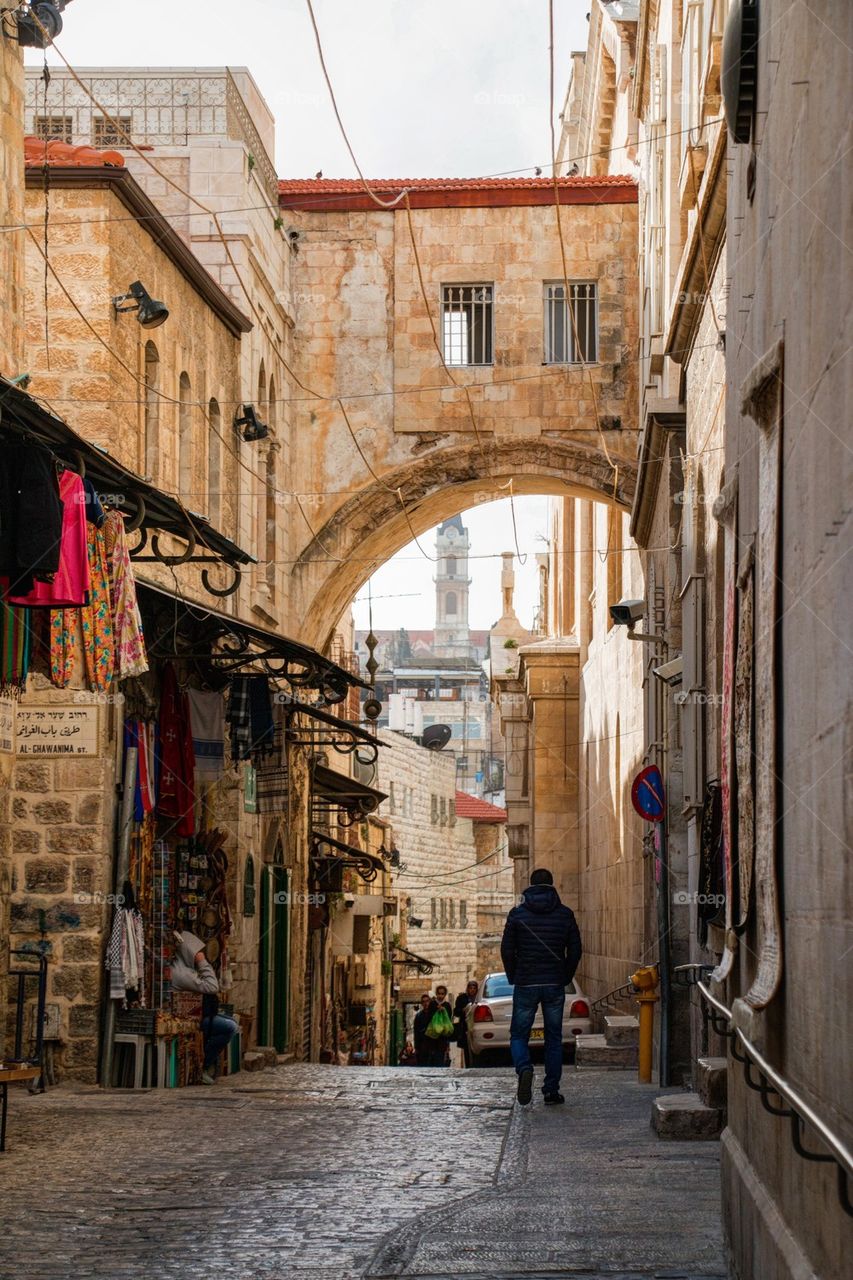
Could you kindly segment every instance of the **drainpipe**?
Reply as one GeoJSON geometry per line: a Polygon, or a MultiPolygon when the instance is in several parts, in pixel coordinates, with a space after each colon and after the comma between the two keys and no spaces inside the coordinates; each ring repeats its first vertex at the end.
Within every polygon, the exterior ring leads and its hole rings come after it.
{"type": "MultiPolygon", "coordinates": [[[[129,747],[126,754],[124,777],[121,790],[121,802],[117,826],[113,881],[114,907],[118,910],[119,903],[118,899],[128,874],[130,839],[133,821],[134,796],[137,772],[138,752],[137,747],[129,747]]],[[[108,976],[106,982],[100,1066],[100,1082],[102,1087],[109,1088],[111,1084],[114,1052],[114,1042],[116,1015],[116,1001],[110,997],[110,981],[108,976]]]]}

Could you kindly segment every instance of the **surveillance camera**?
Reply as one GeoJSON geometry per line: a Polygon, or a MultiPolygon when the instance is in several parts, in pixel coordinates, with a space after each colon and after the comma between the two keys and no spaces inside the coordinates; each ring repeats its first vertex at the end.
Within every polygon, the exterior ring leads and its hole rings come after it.
{"type": "Polygon", "coordinates": [[[683,674],[683,657],[680,655],[657,667],[652,668],[655,677],[670,687],[675,686],[681,683],[683,674]]]}
{"type": "Polygon", "coordinates": [[[645,600],[637,599],[627,599],[610,606],[610,616],[615,624],[632,627],[644,616],[646,608],[645,600]]]}
{"type": "Polygon", "coordinates": [[[345,909],[350,909],[354,908],[355,902],[355,894],[346,891],[343,895],[343,905],[345,909]]]}

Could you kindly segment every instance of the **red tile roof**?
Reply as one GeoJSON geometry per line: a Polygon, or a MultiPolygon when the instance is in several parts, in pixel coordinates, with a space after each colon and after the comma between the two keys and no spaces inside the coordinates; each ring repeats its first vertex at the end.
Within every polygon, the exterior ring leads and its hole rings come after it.
{"type": "MultiPolygon", "coordinates": [[[[368,186],[380,199],[388,201],[408,189],[412,208],[541,205],[554,203],[554,183],[550,177],[517,178],[435,178],[367,179],[368,186]]],[[[322,179],[282,179],[278,183],[280,204],[289,208],[310,210],[377,209],[359,179],[322,179]]],[[[631,175],[596,175],[557,179],[561,204],[618,203],[637,202],[637,183],[631,175]]]]}
{"type": "Polygon", "coordinates": [[[506,810],[462,791],[456,791],[455,800],[456,813],[458,817],[470,819],[475,822],[494,824],[506,823],[508,814],[506,810]]]}
{"type": "Polygon", "coordinates": [[[101,150],[85,145],[74,146],[59,139],[44,140],[31,135],[24,138],[25,168],[43,167],[46,161],[48,166],[65,167],[124,167],[125,163],[124,157],[116,150],[101,150]]]}

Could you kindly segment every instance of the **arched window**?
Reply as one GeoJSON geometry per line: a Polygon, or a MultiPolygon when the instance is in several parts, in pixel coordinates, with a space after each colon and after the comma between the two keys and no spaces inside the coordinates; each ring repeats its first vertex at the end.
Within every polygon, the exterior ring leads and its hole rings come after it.
{"type": "Polygon", "coordinates": [[[452,577],[456,575],[456,558],[453,554],[446,557],[446,570],[447,576],[452,577]]]}
{"type": "Polygon", "coordinates": [[[455,616],[457,611],[457,597],[455,592],[448,592],[445,597],[445,617],[455,616]]]}
{"type": "Polygon", "coordinates": [[[190,379],[186,372],[182,372],[179,381],[179,429],[178,452],[178,484],[180,496],[192,504],[193,490],[193,432],[190,379]]]}
{"type": "Polygon", "coordinates": [[[159,354],[153,341],[146,341],[144,355],[145,403],[144,410],[143,473],[156,482],[159,476],[160,452],[159,427],[159,354]]]}
{"type": "Polygon", "coordinates": [[[221,435],[221,414],[217,399],[211,398],[208,407],[208,512],[210,521],[217,529],[221,528],[223,475],[222,461],[223,453],[223,445],[221,435]]]}

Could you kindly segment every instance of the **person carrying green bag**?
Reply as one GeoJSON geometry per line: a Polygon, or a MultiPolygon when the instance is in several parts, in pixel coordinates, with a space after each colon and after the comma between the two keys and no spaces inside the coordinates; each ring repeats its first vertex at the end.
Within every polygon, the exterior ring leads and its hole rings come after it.
{"type": "Polygon", "coordinates": [[[434,1067],[444,1067],[449,1065],[449,1045],[454,1033],[451,1008],[447,998],[447,986],[438,985],[434,996],[431,1000],[428,1009],[429,1020],[427,1024],[425,1046],[427,1060],[424,1065],[434,1067]]]}

